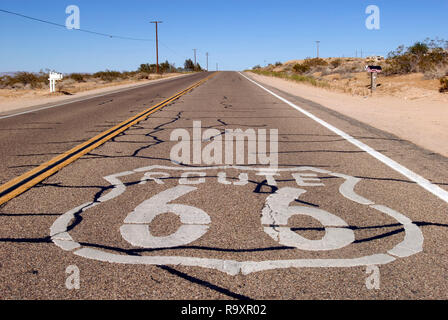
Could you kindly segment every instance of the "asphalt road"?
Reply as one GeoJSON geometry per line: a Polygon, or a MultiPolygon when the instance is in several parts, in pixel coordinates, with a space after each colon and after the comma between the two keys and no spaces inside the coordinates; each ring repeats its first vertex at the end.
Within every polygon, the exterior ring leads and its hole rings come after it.
{"type": "MultiPolygon", "coordinates": [[[[369,299],[448,299],[448,203],[442,197],[448,189],[448,160],[396,137],[331,111],[320,105],[270,88],[273,92],[350,136],[341,135],[299,111],[236,72],[220,72],[205,83],[0,207],[0,298],[9,299],[369,299]],[[254,130],[257,149],[244,148],[245,163],[209,164],[203,162],[178,164],[171,161],[170,154],[178,142],[170,139],[172,132],[188,132],[194,145],[204,148],[211,143],[206,138],[193,136],[194,123],[200,121],[203,132],[210,128],[215,142],[226,135],[225,129],[254,130]],[[263,150],[263,130],[267,130],[268,150],[274,140],[275,128],[278,132],[278,170],[267,170],[259,160],[268,155],[263,150]],[[79,269],[79,289],[67,289],[66,280],[77,275],[65,272],[79,269]],[[370,147],[368,151],[357,146],[358,141],[370,147]],[[399,172],[401,167],[410,171],[407,177],[399,172]],[[375,151],[388,158],[381,163],[375,151]],[[246,163],[255,154],[258,163],[246,163]]],[[[4,183],[198,81],[209,74],[199,74],[95,99],[0,120],[0,180],[4,183]]]]}
{"type": "MultiPolygon", "coordinates": [[[[120,92],[91,98],[77,102],[3,119],[1,119],[0,136],[0,149],[2,153],[2,158],[0,164],[0,185],[63,152],[68,150],[86,140],[141,111],[171,96],[201,79],[205,78],[206,74],[194,74],[189,76],[161,81],[120,92]]],[[[15,111],[20,114],[23,111],[15,111]]],[[[33,109],[40,109],[41,106],[33,109]]]]}

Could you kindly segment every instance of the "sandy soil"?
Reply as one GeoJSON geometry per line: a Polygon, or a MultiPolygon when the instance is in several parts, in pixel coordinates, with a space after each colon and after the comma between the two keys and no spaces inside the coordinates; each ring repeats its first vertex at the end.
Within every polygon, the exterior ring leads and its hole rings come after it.
{"type": "Polygon", "coordinates": [[[396,135],[401,138],[412,142],[420,146],[448,157],[448,95],[437,93],[429,94],[425,96],[418,92],[413,96],[408,98],[386,95],[367,96],[351,95],[277,78],[263,76],[251,73],[246,73],[258,82],[274,87],[291,94],[311,100],[331,109],[380,129],[396,135]]]}
{"type": "Polygon", "coordinates": [[[60,103],[71,99],[75,99],[98,94],[106,93],[112,91],[129,88],[135,86],[143,85],[151,82],[158,81],[163,78],[178,77],[184,75],[174,73],[158,76],[150,80],[128,80],[106,83],[108,82],[90,82],[68,85],[64,85],[63,90],[66,93],[58,92],[50,94],[47,89],[38,89],[34,90],[28,89],[21,89],[17,90],[11,89],[0,89],[0,113],[5,113],[11,111],[49,103],[60,103]]]}
{"type": "MultiPolygon", "coordinates": [[[[374,60],[366,58],[323,58],[329,65],[318,68],[312,73],[306,75],[312,75],[315,79],[326,82],[327,86],[336,91],[358,95],[365,96],[370,94],[370,74],[364,71],[365,65],[380,65],[384,68],[387,65],[384,60],[374,60]],[[337,62],[339,63],[336,68],[332,67],[332,63],[337,62]]],[[[411,100],[423,98],[438,99],[448,102],[448,95],[444,95],[439,93],[440,85],[439,76],[435,76],[431,72],[426,75],[422,73],[411,73],[411,74],[392,76],[386,76],[383,74],[379,74],[377,79],[378,87],[376,91],[376,96],[391,96],[400,97],[406,100],[411,100]]],[[[266,71],[285,72],[292,71],[294,65],[303,63],[306,60],[292,60],[286,62],[279,66],[269,66],[261,69],[266,71]]],[[[441,68],[439,72],[448,72],[448,67],[441,68]]]]}
{"type": "MultiPolygon", "coordinates": [[[[426,80],[423,73],[414,73],[412,74],[393,76],[384,76],[380,73],[377,79],[378,86],[375,95],[378,96],[392,96],[402,98],[406,100],[430,99],[448,102],[448,95],[439,93],[440,83],[439,79],[426,80]]],[[[370,75],[366,72],[360,72],[358,73],[352,73],[348,75],[335,74],[322,76],[323,79],[329,81],[331,88],[341,92],[364,96],[370,95],[370,88],[371,80],[370,75]]],[[[320,73],[314,76],[320,77],[320,73]]]]}

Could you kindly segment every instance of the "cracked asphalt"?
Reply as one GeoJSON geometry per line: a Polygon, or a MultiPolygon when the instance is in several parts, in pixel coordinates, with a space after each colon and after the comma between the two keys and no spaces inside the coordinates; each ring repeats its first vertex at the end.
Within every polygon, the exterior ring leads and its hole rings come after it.
{"type": "MultiPolygon", "coordinates": [[[[236,72],[220,72],[200,86],[0,207],[0,299],[371,299],[448,299],[448,248],[448,204],[444,201],[344,139],[257,86],[236,72]],[[228,129],[267,131],[267,151],[260,150],[260,135],[255,135],[258,145],[257,160],[271,151],[272,129],[278,129],[278,171],[267,172],[264,165],[246,163],[252,153],[247,140],[244,146],[245,163],[232,165],[173,163],[170,157],[171,149],[179,143],[170,138],[175,129],[185,130],[193,137],[194,121],[201,121],[202,131],[214,129],[214,142],[225,136],[228,129]],[[70,291],[66,286],[66,267],[75,265],[79,269],[80,289],[70,291]],[[131,241],[123,236],[125,224],[141,231],[131,241]],[[142,221],[124,222],[131,215],[140,213],[142,221]],[[378,286],[372,289],[366,283],[372,280],[378,286]],[[376,266],[378,272],[370,273],[370,266],[376,266]],[[199,223],[197,216],[210,217],[199,223]]],[[[0,180],[3,184],[120,122],[173,95],[209,75],[204,73],[157,83],[152,85],[54,108],[0,120],[0,180]]],[[[425,178],[444,190],[448,190],[448,159],[307,100],[267,88],[425,178]]],[[[202,148],[210,143],[201,139],[202,148]]]]}

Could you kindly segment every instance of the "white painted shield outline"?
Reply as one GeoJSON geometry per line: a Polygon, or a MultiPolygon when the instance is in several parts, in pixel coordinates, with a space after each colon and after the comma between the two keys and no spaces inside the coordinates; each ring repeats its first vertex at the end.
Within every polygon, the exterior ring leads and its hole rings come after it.
{"type": "Polygon", "coordinates": [[[50,235],[53,242],[59,247],[66,251],[72,251],[76,255],[90,259],[113,263],[153,265],[172,265],[191,266],[215,269],[234,276],[240,273],[245,275],[254,272],[283,268],[292,268],[341,267],[350,267],[387,264],[399,258],[408,257],[423,250],[423,235],[420,229],[406,216],[385,206],[377,204],[355,193],[354,187],[362,179],[311,167],[281,168],[276,169],[270,168],[257,168],[238,166],[196,167],[172,167],[155,165],[136,169],[132,171],[127,171],[104,177],[114,188],[95,202],[88,202],[65,213],[54,222],[50,229],[50,235]],[[341,178],[346,180],[339,188],[340,193],[345,197],[359,204],[368,206],[393,218],[403,225],[405,232],[404,240],[386,253],[377,254],[355,258],[339,259],[301,259],[254,261],[242,261],[200,258],[180,256],[134,256],[111,253],[102,250],[83,247],[70,236],[67,230],[70,223],[75,217],[75,213],[82,212],[119,196],[125,192],[126,187],[119,178],[125,176],[143,172],[155,170],[155,169],[185,171],[223,170],[230,169],[249,171],[268,172],[287,172],[312,171],[341,178]]]}

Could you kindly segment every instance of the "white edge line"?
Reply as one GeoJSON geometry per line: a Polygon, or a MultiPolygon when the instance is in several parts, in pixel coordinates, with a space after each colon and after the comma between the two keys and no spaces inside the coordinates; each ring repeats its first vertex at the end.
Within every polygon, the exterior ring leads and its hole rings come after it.
{"type": "Polygon", "coordinates": [[[438,186],[435,185],[426,179],[410,170],[388,157],[384,155],[358,140],[352,137],[343,131],[335,127],[298,106],[264,87],[255,81],[249,78],[240,72],[239,73],[240,75],[272,95],[320,124],[359,148],[386,165],[414,182],[440,199],[447,203],[448,203],[448,192],[438,186]]]}
{"type": "Polygon", "coordinates": [[[157,83],[169,80],[183,78],[194,74],[185,74],[187,75],[182,75],[175,77],[171,77],[163,79],[154,80],[148,83],[134,86],[130,87],[107,92],[107,93],[91,96],[85,98],[81,98],[77,100],[73,100],[53,105],[40,108],[3,116],[0,116],[0,120],[17,116],[30,113],[36,112],[61,106],[69,104],[74,103],[80,102],[92,99],[109,95],[123,92],[151,85],[157,83]]]}

